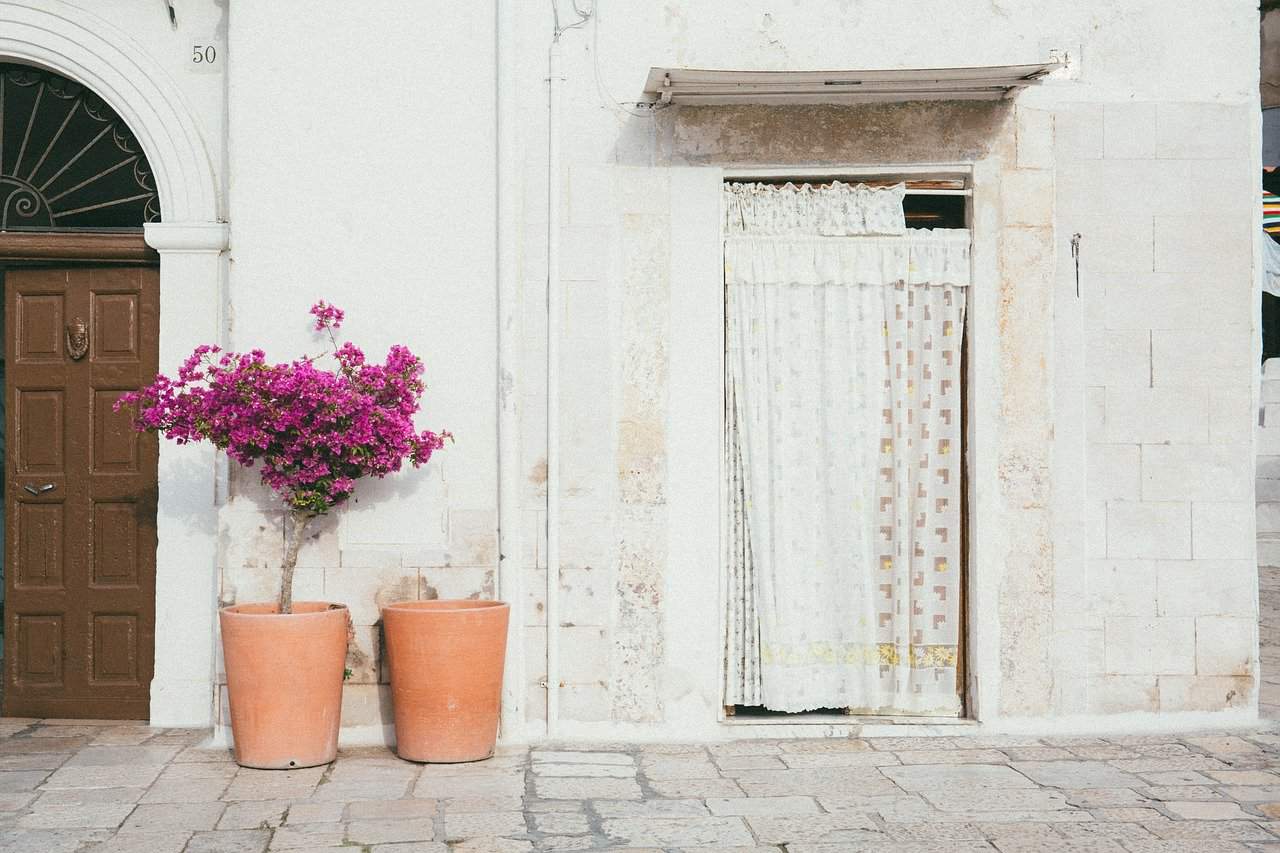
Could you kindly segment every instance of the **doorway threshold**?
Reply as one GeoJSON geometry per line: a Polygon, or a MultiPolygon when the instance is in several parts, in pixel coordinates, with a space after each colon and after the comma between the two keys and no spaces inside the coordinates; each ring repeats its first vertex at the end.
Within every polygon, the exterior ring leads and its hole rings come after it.
{"type": "Polygon", "coordinates": [[[794,726],[798,725],[889,726],[977,726],[979,721],[968,718],[900,715],[890,716],[853,715],[820,712],[762,716],[746,715],[725,716],[721,722],[726,725],[737,726],[794,726]]]}

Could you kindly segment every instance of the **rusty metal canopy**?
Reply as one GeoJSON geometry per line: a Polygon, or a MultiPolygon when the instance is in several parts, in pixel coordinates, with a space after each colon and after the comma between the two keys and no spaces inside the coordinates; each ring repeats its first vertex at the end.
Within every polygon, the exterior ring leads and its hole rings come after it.
{"type": "Polygon", "coordinates": [[[1064,65],[1054,60],[1035,64],[949,68],[829,71],[740,71],[652,67],[646,81],[644,92],[657,101],[689,105],[732,104],[856,103],[920,100],[988,100],[1006,98],[1064,65]]]}

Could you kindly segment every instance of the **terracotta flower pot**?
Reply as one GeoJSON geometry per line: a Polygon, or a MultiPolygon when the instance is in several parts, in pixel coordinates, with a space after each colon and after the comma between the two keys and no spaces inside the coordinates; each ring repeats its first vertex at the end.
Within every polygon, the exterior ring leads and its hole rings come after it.
{"type": "Polygon", "coordinates": [[[457,600],[395,602],[382,610],[386,647],[389,662],[398,756],[411,761],[441,763],[467,762],[488,758],[493,754],[498,725],[509,613],[508,603],[493,601],[457,600]]]}
{"type": "Polygon", "coordinates": [[[346,652],[348,640],[348,612],[345,606],[319,602],[294,602],[292,614],[280,615],[276,603],[251,603],[221,609],[220,618],[236,762],[246,768],[285,769],[325,765],[336,758],[346,652]]]}

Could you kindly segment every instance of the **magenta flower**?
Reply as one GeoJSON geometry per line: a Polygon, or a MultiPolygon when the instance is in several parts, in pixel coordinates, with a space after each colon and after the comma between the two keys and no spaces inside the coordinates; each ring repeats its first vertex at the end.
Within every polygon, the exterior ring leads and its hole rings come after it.
{"type": "Polygon", "coordinates": [[[345,316],[344,312],[336,307],[329,304],[323,300],[319,300],[309,310],[312,315],[316,317],[314,331],[321,331],[327,329],[338,330],[345,316]]]}
{"type": "Polygon", "coordinates": [[[425,464],[451,434],[416,429],[413,422],[424,388],[422,362],[403,345],[392,346],[383,364],[369,364],[362,350],[347,341],[339,346],[333,336],[345,317],[343,311],[321,300],[311,307],[316,331],[327,331],[334,344],[334,370],[317,367],[318,358],[303,357],[288,363],[268,364],[263,350],[224,354],[217,346],[201,345],[180,366],[176,380],[160,374],[150,386],[121,396],[115,407],[136,406],[135,428],[158,432],[180,444],[207,440],[246,467],[261,466],[261,480],[283,498],[295,522],[282,592],[281,612],[290,612],[286,598],[301,532],[309,520],[347,502],[361,477],[382,477],[400,470],[405,460],[415,467],[425,464]]]}

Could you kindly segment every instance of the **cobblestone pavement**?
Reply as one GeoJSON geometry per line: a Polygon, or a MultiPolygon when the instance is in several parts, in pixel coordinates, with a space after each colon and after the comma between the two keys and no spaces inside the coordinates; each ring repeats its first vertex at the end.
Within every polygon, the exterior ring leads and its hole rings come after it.
{"type": "Polygon", "coordinates": [[[1268,719],[1280,719],[1280,567],[1259,566],[1259,584],[1260,623],[1259,628],[1262,682],[1260,691],[1259,714],[1268,719]]]}
{"type": "Polygon", "coordinates": [[[284,772],[238,769],[227,751],[199,749],[202,733],[125,724],[0,719],[0,850],[27,853],[329,850],[416,853],[597,850],[768,853],[938,853],[1062,851],[1109,853],[1231,853],[1280,848],[1280,727],[1235,734],[1099,738],[963,737],[739,741],[715,745],[571,746],[503,750],[490,761],[470,765],[422,766],[399,761],[387,749],[346,750],[332,766],[284,772]]]}

